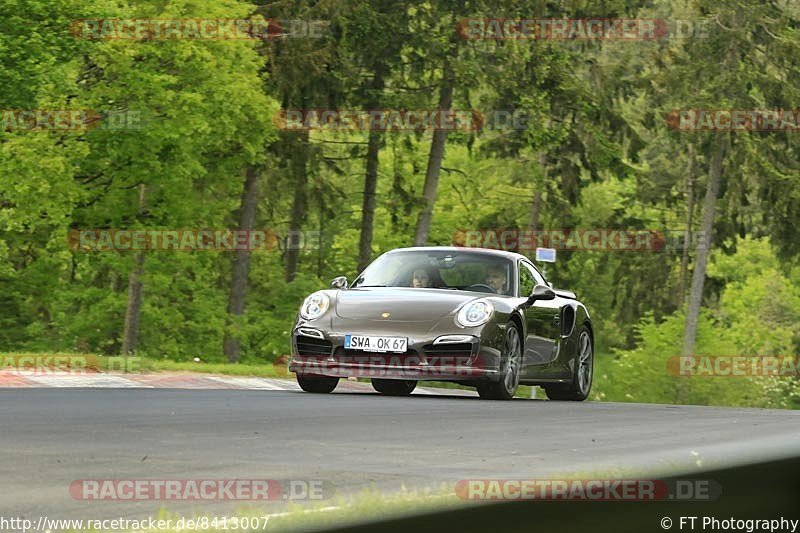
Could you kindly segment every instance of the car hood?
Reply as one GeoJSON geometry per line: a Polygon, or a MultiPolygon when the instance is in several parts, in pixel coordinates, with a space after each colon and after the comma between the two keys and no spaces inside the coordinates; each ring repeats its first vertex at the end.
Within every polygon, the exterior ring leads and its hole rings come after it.
{"type": "Polygon", "coordinates": [[[357,288],[337,292],[335,307],[336,314],[342,318],[368,320],[387,320],[416,322],[437,319],[455,312],[464,303],[482,296],[474,292],[456,291],[437,289],[390,288],[357,288]],[[381,316],[385,313],[391,313],[388,317],[381,316]]]}

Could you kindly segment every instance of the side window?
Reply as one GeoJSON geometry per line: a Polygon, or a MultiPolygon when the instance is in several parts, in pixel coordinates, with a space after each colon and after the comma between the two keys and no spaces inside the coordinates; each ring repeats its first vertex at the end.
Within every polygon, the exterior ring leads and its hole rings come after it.
{"type": "Polygon", "coordinates": [[[518,284],[520,297],[526,297],[530,295],[534,287],[537,283],[535,278],[529,267],[524,263],[520,262],[519,267],[519,282],[518,284]]]}
{"type": "Polygon", "coordinates": [[[547,283],[545,279],[539,271],[534,267],[530,265],[526,265],[532,270],[532,272],[537,284],[547,285],[547,283]]]}
{"type": "Polygon", "coordinates": [[[519,268],[520,276],[519,290],[520,292],[519,296],[528,296],[532,291],[534,286],[538,284],[546,285],[546,282],[542,275],[532,266],[524,262],[520,262],[519,268]]]}

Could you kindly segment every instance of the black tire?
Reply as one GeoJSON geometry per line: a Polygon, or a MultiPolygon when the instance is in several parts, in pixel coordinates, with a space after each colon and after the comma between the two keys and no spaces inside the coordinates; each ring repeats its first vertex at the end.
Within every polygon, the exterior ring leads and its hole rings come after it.
{"type": "Polygon", "coordinates": [[[306,376],[298,374],[296,377],[298,383],[302,390],[312,393],[319,393],[323,394],[332,392],[337,386],[339,381],[339,377],[315,376],[306,376]]]}
{"type": "Polygon", "coordinates": [[[591,390],[593,375],[593,365],[594,359],[593,340],[588,327],[583,326],[579,334],[578,341],[578,348],[575,359],[575,369],[571,383],[565,384],[544,385],[547,396],[550,400],[563,401],[583,401],[588,397],[591,390]]]}
{"type": "Polygon", "coordinates": [[[521,335],[517,326],[512,322],[507,325],[503,356],[501,362],[501,380],[481,383],[476,386],[480,398],[494,400],[509,400],[513,398],[519,385],[522,357],[522,348],[521,335]]]}
{"type": "Polygon", "coordinates": [[[411,380],[400,380],[378,379],[371,379],[372,387],[379,393],[390,396],[408,396],[413,392],[417,384],[417,381],[411,380]]]}

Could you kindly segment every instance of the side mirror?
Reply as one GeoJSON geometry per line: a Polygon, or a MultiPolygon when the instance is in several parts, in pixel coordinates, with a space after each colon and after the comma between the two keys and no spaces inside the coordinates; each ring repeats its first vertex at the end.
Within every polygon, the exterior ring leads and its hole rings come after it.
{"type": "Polygon", "coordinates": [[[337,289],[348,289],[348,282],[346,276],[340,276],[335,278],[331,282],[331,287],[337,289]]]}
{"type": "Polygon", "coordinates": [[[545,285],[536,285],[533,289],[530,295],[526,301],[524,306],[528,307],[534,304],[538,300],[553,300],[556,296],[555,292],[549,287],[545,285]]]}

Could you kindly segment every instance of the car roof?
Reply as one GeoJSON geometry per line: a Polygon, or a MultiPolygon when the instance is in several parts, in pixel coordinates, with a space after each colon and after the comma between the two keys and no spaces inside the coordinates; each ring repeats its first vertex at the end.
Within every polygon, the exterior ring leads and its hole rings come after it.
{"type": "Polygon", "coordinates": [[[469,247],[443,246],[428,246],[424,247],[413,247],[399,248],[386,252],[389,253],[411,251],[449,251],[461,253],[472,253],[486,255],[486,254],[498,256],[512,260],[523,259],[531,263],[529,258],[519,253],[496,249],[469,247]]]}

